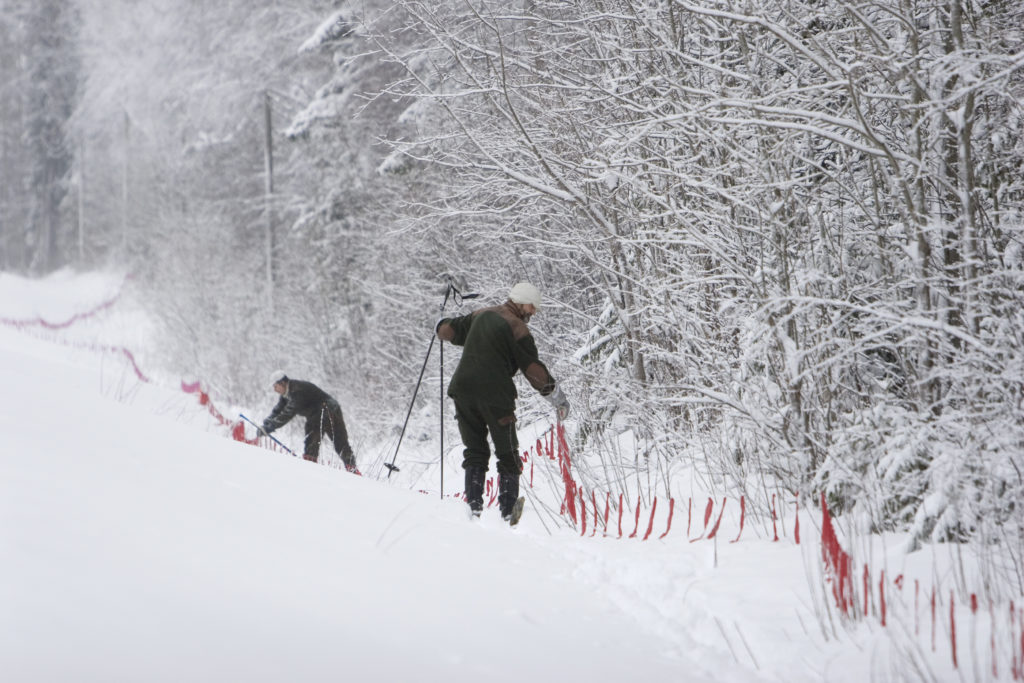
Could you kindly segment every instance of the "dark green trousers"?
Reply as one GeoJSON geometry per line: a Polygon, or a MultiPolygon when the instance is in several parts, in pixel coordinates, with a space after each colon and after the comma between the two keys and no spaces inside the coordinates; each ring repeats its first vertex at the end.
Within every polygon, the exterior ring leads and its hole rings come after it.
{"type": "Polygon", "coordinates": [[[463,468],[479,467],[487,471],[491,453],[487,438],[489,434],[494,446],[498,472],[503,474],[518,475],[522,470],[522,462],[519,457],[514,411],[497,408],[476,402],[454,399],[456,418],[464,447],[463,468]]]}

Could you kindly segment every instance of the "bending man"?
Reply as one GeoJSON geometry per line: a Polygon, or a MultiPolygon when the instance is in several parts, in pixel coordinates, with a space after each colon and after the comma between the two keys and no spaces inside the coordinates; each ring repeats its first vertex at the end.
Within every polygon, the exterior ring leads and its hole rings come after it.
{"type": "Polygon", "coordinates": [[[288,423],[296,414],[306,418],[305,427],[304,460],[317,462],[322,435],[330,437],[347,470],[358,473],[354,456],[348,441],[347,431],[340,406],[334,398],[312,383],[289,378],[283,371],[274,371],[270,378],[274,391],[282,396],[262,425],[262,432],[267,435],[288,423]]]}

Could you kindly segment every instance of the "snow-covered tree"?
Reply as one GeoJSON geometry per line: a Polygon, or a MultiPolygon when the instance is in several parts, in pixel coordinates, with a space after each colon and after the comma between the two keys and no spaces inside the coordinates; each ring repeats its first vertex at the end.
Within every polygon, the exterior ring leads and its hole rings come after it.
{"type": "Polygon", "coordinates": [[[406,112],[419,123],[418,136],[394,141],[410,165],[444,173],[449,180],[407,208],[441,246],[475,244],[475,265],[492,273],[513,262],[557,296],[562,313],[551,337],[574,347],[584,435],[626,424],[663,439],[661,452],[678,453],[700,441],[716,469],[748,484],[769,473],[777,484],[805,493],[827,488],[839,509],[858,506],[879,526],[913,523],[921,538],[984,535],[990,519],[1006,520],[1020,491],[1020,442],[1018,348],[1020,196],[1018,183],[1021,67],[1014,7],[968,3],[769,3],[741,11],[727,3],[428,3],[400,2],[412,21],[403,43],[380,41],[408,73],[388,91],[418,99],[406,112]]]}

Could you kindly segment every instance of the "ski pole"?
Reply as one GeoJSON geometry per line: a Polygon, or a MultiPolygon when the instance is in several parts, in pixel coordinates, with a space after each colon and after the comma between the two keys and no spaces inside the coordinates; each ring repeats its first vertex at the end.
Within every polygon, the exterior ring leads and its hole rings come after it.
{"type": "Polygon", "coordinates": [[[259,434],[266,436],[294,457],[298,455],[277,439],[270,434],[263,431],[262,427],[258,425],[243,414],[239,413],[239,417],[248,422],[256,428],[259,434]]]}
{"type": "Polygon", "coordinates": [[[423,376],[434,342],[434,336],[433,334],[417,381],[406,417],[402,427],[394,455],[390,463],[385,462],[384,465],[389,470],[388,475],[389,479],[391,474],[401,470],[394,463],[397,457],[408,423],[423,376]]]}
{"type": "MultiPolygon", "coordinates": [[[[399,437],[391,463],[385,462],[384,466],[389,470],[388,479],[392,473],[401,471],[395,464],[407,427],[431,352],[437,334],[432,332],[426,355],[424,359],[408,410],[399,437]]],[[[456,278],[449,274],[443,276],[446,287],[443,300],[440,306],[442,314],[450,298],[454,297],[459,305],[463,299],[473,299],[480,295],[473,293],[463,294],[455,285],[466,286],[461,278],[456,278]]],[[[444,398],[443,387],[443,342],[441,342],[441,461],[441,489],[443,498],[443,402],[444,398]]]]}
{"type": "MultiPolygon", "coordinates": [[[[440,468],[440,498],[444,499],[444,432],[445,428],[444,413],[445,394],[444,375],[444,344],[442,340],[439,345],[439,368],[440,400],[439,405],[440,427],[439,431],[440,439],[440,452],[439,456],[440,468]]],[[[461,305],[462,300],[478,298],[479,294],[475,293],[462,293],[449,281],[449,289],[454,292],[456,299],[456,305],[461,305]]],[[[447,296],[441,306],[441,313],[443,314],[448,297],[447,296]]],[[[461,285],[465,286],[464,280],[461,285]]]]}

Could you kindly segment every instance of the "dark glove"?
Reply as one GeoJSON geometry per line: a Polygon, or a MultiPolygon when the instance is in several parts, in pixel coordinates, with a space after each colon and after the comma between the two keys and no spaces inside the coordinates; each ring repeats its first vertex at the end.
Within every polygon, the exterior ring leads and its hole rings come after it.
{"type": "Polygon", "coordinates": [[[258,427],[257,430],[258,436],[269,436],[273,430],[273,426],[269,424],[269,421],[264,421],[262,427],[258,427]]]}
{"type": "Polygon", "coordinates": [[[570,409],[570,405],[560,387],[556,386],[554,390],[546,396],[544,398],[555,408],[558,419],[561,421],[565,420],[569,414],[570,409]]]}

